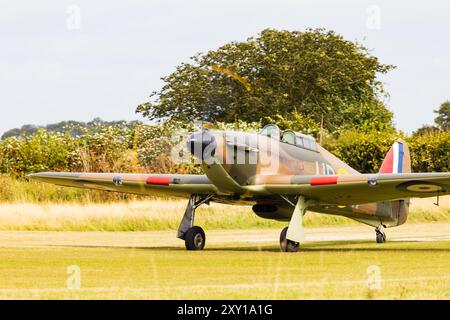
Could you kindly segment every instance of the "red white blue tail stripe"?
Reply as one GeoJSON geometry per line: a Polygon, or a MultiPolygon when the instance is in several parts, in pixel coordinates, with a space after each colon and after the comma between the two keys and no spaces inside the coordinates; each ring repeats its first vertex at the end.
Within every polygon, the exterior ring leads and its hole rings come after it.
{"type": "Polygon", "coordinates": [[[402,142],[395,142],[391,149],[389,151],[385,158],[379,171],[379,173],[391,173],[395,174],[404,172],[403,171],[404,147],[402,142]]]}

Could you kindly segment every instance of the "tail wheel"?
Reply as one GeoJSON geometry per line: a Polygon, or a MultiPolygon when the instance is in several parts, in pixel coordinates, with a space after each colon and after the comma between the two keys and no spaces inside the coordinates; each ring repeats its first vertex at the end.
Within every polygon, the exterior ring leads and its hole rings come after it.
{"type": "Polygon", "coordinates": [[[187,250],[203,250],[206,242],[206,238],[204,230],[200,227],[196,226],[189,228],[185,235],[185,246],[187,250]]]}
{"type": "Polygon", "coordinates": [[[282,252],[298,252],[299,250],[299,244],[300,243],[289,240],[286,238],[288,227],[286,227],[281,231],[280,236],[280,247],[282,252]]]}
{"type": "Polygon", "coordinates": [[[386,235],[385,233],[381,231],[377,231],[376,234],[376,242],[379,243],[385,243],[386,241],[386,235]]]}

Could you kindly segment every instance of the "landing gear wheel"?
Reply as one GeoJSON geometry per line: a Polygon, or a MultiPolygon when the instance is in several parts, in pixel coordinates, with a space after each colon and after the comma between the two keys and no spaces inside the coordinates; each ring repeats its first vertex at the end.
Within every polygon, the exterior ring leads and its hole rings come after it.
{"type": "Polygon", "coordinates": [[[376,230],[376,242],[379,243],[385,243],[386,241],[386,237],[385,233],[379,230],[376,230]]]}
{"type": "Polygon", "coordinates": [[[280,247],[282,252],[298,252],[299,250],[299,243],[289,240],[286,238],[288,227],[286,227],[281,231],[280,236],[280,247]]]}
{"type": "Polygon", "coordinates": [[[205,246],[206,238],[205,233],[201,227],[196,226],[189,228],[185,235],[185,246],[187,250],[203,250],[204,246],[205,246]]]}

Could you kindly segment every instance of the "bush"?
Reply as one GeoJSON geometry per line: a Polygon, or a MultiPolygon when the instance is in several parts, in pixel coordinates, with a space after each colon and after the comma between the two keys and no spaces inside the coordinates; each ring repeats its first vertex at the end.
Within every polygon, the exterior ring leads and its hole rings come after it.
{"type": "MultiPolygon", "coordinates": [[[[197,130],[192,124],[170,121],[154,125],[133,124],[135,125],[110,125],[100,124],[94,127],[80,129],[81,135],[74,136],[69,133],[48,132],[43,129],[38,130],[36,134],[29,136],[8,138],[0,142],[0,173],[7,174],[16,177],[22,177],[30,173],[45,171],[100,172],[136,172],[159,173],[201,173],[200,166],[192,163],[172,163],[171,153],[174,146],[183,144],[183,140],[189,132],[197,130]]],[[[353,130],[348,130],[340,133],[339,137],[325,137],[324,147],[360,172],[377,172],[387,152],[395,140],[403,135],[389,131],[385,132],[371,131],[365,133],[353,130]]],[[[408,141],[411,149],[413,172],[439,171],[450,171],[450,132],[430,132],[429,134],[404,138],[408,141]]],[[[223,130],[256,131],[260,130],[260,122],[248,123],[240,121],[232,124],[218,123],[217,128],[223,130]]]]}
{"type": "Polygon", "coordinates": [[[393,133],[383,133],[377,132],[363,133],[352,130],[342,132],[338,138],[327,138],[324,142],[324,147],[329,151],[358,171],[364,173],[377,173],[386,154],[398,136],[393,133]]]}
{"type": "Polygon", "coordinates": [[[364,173],[374,173],[378,171],[385,156],[388,151],[397,138],[401,138],[405,139],[409,146],[411,154],[412,172],[446,172],[450,171],[450,132],[430,132],[428,135],[407,137],[391,132],[378,132],[364,133],[352,130],[342,132],[338,138],[328,138],[325,140],[324,147],[331,152],[357,170],[364,173]]]}
{"type": "Polygon", "coordinates": [[[20,138],[12,137],[1,142],[1,172],[11,174],[15,176],[22,176],[27,173],[51,170],[62,171],[79,164],[79,156],[76,151],[75,140],[68,136],[58,133],[48,133],[44,130],[39,130],[35,135],[25,138],[20,138]]]}
{"type": "Polygon", "coordinates": [[[443,172],[450,172],[450,131],[445,131],[443,132],[434,132],[430,134],[409,138],[409,144],[412,155],[412,163],[413,171],[418,172],[428,172],[432,171],[443,172]]]}

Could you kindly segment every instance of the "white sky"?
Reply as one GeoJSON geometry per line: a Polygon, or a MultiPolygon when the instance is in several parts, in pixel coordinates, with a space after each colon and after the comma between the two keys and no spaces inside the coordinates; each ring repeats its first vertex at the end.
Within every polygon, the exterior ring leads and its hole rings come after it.
{"type": "Polygon", "coordinates": [[[8,1],[0,0],[0,133],[23,124],[44,124],[67,120],[86,121],[98,116],[106,120],[140,119],[133,111],[138,104],[146,101],[149,94],[161,86],[160,77],[168,74],[179,64],[198,52],[204,52],[233,40],[244,40],[267,27],[292,30],[321,27],[334,30],[350,40],[357,40],[370,48],[385,63],[397,65],[397,69],[382,78],[391,97],[387,104],[395,115],[395,121],[399,129],[410,132],[425,123],[432,123],[435,116],[433,110],[450,97],[450,1],[443,0],[413,1],[305,1],[283,0],[274,1],[215,0],[91,1],[8,1]],[[80,9],[80,28],[76,29],[76,18],[70,8],[75,5],[80,9]]]}

